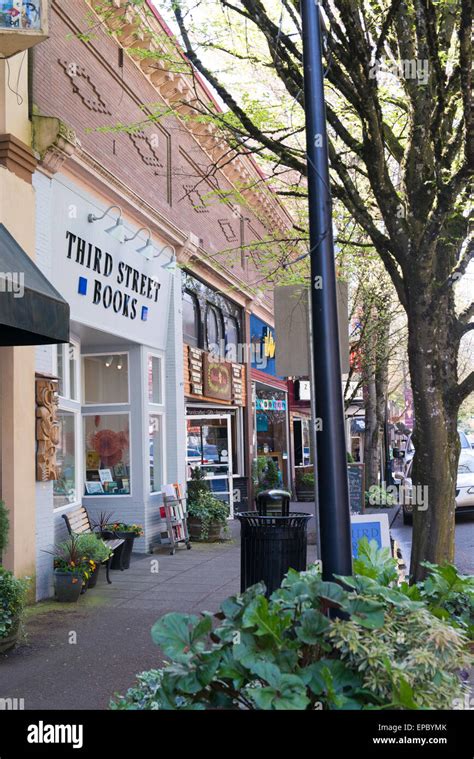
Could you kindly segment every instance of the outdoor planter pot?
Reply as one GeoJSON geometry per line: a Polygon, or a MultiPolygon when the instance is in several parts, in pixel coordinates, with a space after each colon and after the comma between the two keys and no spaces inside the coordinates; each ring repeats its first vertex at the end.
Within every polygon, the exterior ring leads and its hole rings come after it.
{"type": "Polygon", "coordinates": [[[295,489],[296,491],[296,500],[299,502],[313,502],[315,497],[314,491],[314,487],[309,488],[308,486],[302,485],[298,486],[298,484],[295,489]]]}
{"type": "Polygon", "coordinates": [[[130,565],[131,556],[136,535],[134,532],[126,532],[118,531],[113,533],[113,537],[124,539],[125,542],[115,550],[110,565],[110,569],[129,569],[130,565]]]}
{"type": "Polygon", "coordinates": [[[192,517],[188,516],[187,521],[188,529],[190,537],[195,540],[203,540],[206,542],[216,542],[220,540],[223,526],[221,523],[217,522],[210,523],[208,529],[208,535],[204,540],[201,536],[202,530],[202,520],[196,517],[192,517]]]}
{"type": "Polygon", "coordinates": [[[88,589],[94,588],[96,586],[100,568],[100,564],[96,564],[96,566],[94,570],[91,574],[88,581],[88,589]]]}
{"type": "Polygon", "coordinates": [[[59,570],[54,570],[54,582],[56,598],[60,602],[77,602],[82,590],[83,584],[83,577],[81,572],[66,572],[59,570]]]}
{"type": "Polygon", "coordinates": [[[12,620],[12,624],[10,628],[10,632],[6,636],[0,637],[0,654],[4,654],[16,646],[18,640],[20,629],[20,618],[18,617],[12,620]]]}

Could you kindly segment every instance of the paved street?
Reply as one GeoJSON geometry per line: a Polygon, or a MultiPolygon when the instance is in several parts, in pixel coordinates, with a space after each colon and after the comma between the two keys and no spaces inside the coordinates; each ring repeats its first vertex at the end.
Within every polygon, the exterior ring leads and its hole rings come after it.
{"type": "MultiPolygon", "coordinates": [[[[192,550],[180,549],[171,557],[167,549],[153,555],[134,555],[130,569],[122,573],[117,571],[111,573],[112,585],[107,586],[103,569],[97,587],[80,598],[78,604],[60,605],[54,601],[42,602],[29,609],[26,624],[27,640],[9,655],[0,658],[0,698],[13,697],[25,699],[25,709],[106,709],[113,692],[124,692],[133,682],[137,672],[159,666],[161,660],[159,651],[151,640],[150,629],[159,616],[171,611],[198,613],[203,610],[216,611],[223,600],[240,589],[240,525],[236,522],[230,524],[234,541],[217,544],[193,544],[192,550]]],[[[315,560],[314,547],[308,546],[308,561],[315,560]]]]}
{"type": "MultiPolygon", "coordinates": [[[[474,517],[466,515],[456,518],[456,544],[455,563],[461,573],[468,574],[474,574],[474,517]]],[[[409,566],[412,536],[412,527],[408,525],[403,524],[401,509],[392,526],[392,535],[399,544],[401,548],[407,567],[409,566]]]]}

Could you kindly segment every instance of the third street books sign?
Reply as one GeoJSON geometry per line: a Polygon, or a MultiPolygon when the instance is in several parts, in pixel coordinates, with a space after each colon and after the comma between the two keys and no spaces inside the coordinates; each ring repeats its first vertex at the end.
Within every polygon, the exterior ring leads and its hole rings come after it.
{"type": "Polygon", "coordinates": [[[212,360],[208,353],[204,353],[204,395],[208,397],[230,401],[232,397],[232,364],[225,362],[212,360]]]}

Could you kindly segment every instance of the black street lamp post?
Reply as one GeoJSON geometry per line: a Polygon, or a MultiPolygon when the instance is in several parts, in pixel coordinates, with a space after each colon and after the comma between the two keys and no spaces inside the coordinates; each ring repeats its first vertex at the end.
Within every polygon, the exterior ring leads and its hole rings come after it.
{"type": "Polygon", "coordinates": [[[352,575],[351,537],[343,399],[339,349],[336,292],[336,281],[332,227],[332,209],[329,173],[322,54],[322,40],[319,4],[312,0],[301,0],[303,40],[306,128],[307,144],[311,281],[312,330],[316,409],[318,464],[319,512],[323,579],[332,580],[335,575],[352,575]]]}

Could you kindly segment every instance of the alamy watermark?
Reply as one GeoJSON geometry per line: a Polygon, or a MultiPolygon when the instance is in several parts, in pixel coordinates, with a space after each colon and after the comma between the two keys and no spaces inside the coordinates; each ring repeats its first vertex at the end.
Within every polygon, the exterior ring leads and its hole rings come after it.
{"type": "Polygon", "coordinates": [[[414,485],[409,488],[400,488],[396,485],[391,485],[387,486],[385,482],[380,485],[382,486],[374,485],[368,488],[368,504],[371,506],[389,506],[397,504],[404,506],[409,506],[418,511],[426,511],[428,508],[428,502],[429,488],[425,485],[414,485]]]}
{"type": "Polygon", "coordinates": [[[23,298],[24,294],[24,281],[25,279],[24,272],[0,272],[0,293],[8,292],[13,294],[14,298],[23,298]]]}
{"type": "Polygon", "coordinates": [[[429,76],[429,59],[401,59],[397,61],[393,61],[383,58],[374,60],[369,69],[369,78],[373,79],[377,78],[381,79],[390,76],[407,80],[415,80],[419,84],[425,86],[428,84],[429,76]]]}

